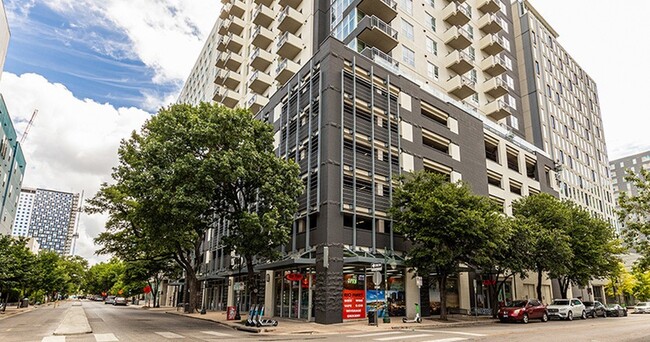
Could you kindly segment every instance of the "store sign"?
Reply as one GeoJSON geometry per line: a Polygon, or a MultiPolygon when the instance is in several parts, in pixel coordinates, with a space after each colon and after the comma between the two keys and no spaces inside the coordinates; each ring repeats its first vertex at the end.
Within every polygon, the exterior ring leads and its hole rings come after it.
{"type": "Polygon", "coordinates": [[[286,275],[285,278],[290,281],[300,281],[303,279],[303,275],[299,273],[290,273],[286,275]]]}
{"type": "Polygon", "coordinates": [[[365,290],[353,290],[343,289],[343,319],[365,318],[365,290]]]}

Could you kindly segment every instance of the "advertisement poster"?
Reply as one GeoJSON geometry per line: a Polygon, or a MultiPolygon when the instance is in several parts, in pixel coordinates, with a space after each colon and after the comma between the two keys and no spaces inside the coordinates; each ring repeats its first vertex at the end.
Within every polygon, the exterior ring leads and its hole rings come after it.
{"type": "Polygon", "coordinates": [[[343,289],[343,319],[348,319],[365,318],[365,290],[355,290],[343,289]]]}
{"type": "Polygon", "coordinates": [[[367,304],[366,311],[380,311],[380,312],[384,310],[385,300],[385,290],[366,290],[366,298],[367,304]]]}

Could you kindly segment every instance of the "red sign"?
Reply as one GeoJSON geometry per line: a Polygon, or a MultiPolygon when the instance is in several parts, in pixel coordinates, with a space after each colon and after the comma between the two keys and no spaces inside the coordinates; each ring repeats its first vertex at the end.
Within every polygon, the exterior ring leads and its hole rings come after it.
{"type": "Polygon", "coordinates": [[[365,318],[366,311],[365,308],[365,290],[353,290],[343,289],[343,319],[365,318]]]}
{"type": "Polygon", "coordinates": [[[299,273],[290,273],[286,275],[285,278],[290,281],[300,281],[303,279],[303,275],[299,273]]]}
{"type": "Polygon", "coordinates": [[[482,284],[484,285],[482,286],[492,286],[496,285],[496,280],[484,280],[482,284]]]}
{"type": "Polygon", "coordinates": [[[228,306],[227,309],[227,320],[235,320],[236,312],[236,306],[228,306]]]}
{"type": "Polygon", "coordinates": [[[145,294],[146,293],[147,294],[151,292],[151,288],[148,284],[147,286],[145,286],[143,290],[145,294]]]}

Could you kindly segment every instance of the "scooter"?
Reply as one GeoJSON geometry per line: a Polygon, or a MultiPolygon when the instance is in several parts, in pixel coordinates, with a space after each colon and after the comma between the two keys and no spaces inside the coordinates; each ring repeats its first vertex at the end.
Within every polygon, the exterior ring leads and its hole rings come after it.
{"type": "Polygon", "coordinates": [[[262,318],[264,313],[264,306],[262,305],[257,317],[256,324],[257,327],[268,326],[275,326],[279,325],[277,320],[269,319],[264,319],[262,318]]]}
{"type": "Polygon", "coordinates": [[[420,307],[418,303],[415,303],[416,310],[416,314],[414,318],[415,319],[410,320],[405,317],[403,319],[403,323],[421,323],[420,311],[420,307]]]}
{"type": "Polygon", "coordinates": [[[246,326],[254,326],[256,325],[256,321],[255,320],[258,308],[258,305],[254,305],[256,306],[251,306],[251,308],[249,311],[248,317],[245,323],[246,326]]]}

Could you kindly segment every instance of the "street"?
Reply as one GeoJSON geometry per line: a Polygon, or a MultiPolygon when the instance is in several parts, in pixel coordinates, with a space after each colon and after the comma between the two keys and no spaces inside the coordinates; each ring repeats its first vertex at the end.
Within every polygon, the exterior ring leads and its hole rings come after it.
{"type": "Polygon", "coordinates": [[[535,321],[528,324],[507,324],[491,323],[475,326],[428,329],[413,325],[413,330],[399,330],[355,331],[353,326],[328,326],[332,332],[327,334],[310,335],[306,334],[283,334],[281,327],[273,333],[257,334],[236,331],[213,322],[166,314],[160,311],[148,311],[137,306],[117,307],[97,302],[83,301],[83,307],[93,332],[89,334],[68,336],[52,336],[53,332],[61,322],[66,311],[70,306],[69,302],[57,308],[42,307],[26,313],[0,320],[0,341],[10,342],[35,341],[42,342],[89,341],[161,341],[181,339],[188,341],[302,341],[310,340],[325,341],[355,340],[360,341],[399,342],[515,341],[650,341],[650,315],[639,315],[631,314],[627,317],[615,318],[603,318],[568,321],[552,321],[545,323],[535,321]]]}

